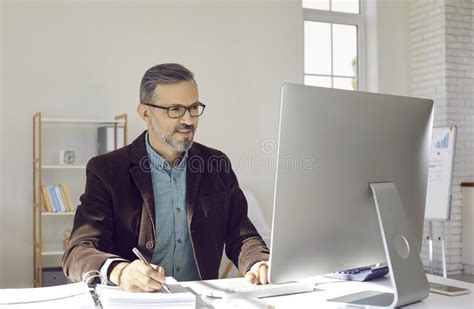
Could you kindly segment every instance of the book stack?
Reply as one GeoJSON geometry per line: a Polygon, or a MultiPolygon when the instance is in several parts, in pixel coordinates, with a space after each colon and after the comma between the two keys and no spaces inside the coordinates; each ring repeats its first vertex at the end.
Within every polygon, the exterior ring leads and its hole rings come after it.
{"type": "Polygon", "coordinates": [[[64,184],[59,185],[41,186],[41,198],[43,202],[44,212],[64,213],[69,212],[75,212],[75,206],[68,186],[64,184]]]}

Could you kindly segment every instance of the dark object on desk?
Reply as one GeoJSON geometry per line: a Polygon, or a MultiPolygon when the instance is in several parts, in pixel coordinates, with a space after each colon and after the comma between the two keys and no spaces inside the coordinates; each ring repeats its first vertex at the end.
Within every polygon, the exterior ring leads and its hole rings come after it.
{"type": "Polygon", "coordinates": [[[51,267],[47,268],[43,268],[42,275],[42,277],[43,287],[54,286],[66,284],[68,283],[68,281],[64,274],[64,273],[61,267],[51,267]]]}
{"type": "Polygon", "coordinates": [[[379,278],[384,276],[390,272],[388,266],[374,267],[376,266],[364,266],[366,267],[361,267],[350,269],[343,270],[325,275],[326,277],[343,280],[352,281],[367,281],[379,278]]]}

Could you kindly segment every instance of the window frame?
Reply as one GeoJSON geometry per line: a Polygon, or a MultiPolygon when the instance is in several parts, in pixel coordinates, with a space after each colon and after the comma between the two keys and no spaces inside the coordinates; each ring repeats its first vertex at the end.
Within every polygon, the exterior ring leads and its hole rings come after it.
{"type": "MultiPolygon", "coordinates": [[[[357,71],[358,89],[354,91],[364,91],[367,89],[366,78],[366,64],[365,45],[366,41],[365,34],[365,18],[363,12],[364,7],[363,6],[362,0],[359,0],[359,14],[331,11],[303,8],[303,18],[305,23],[306,21],[313,22],[318,22],[356,26],[357,40],[357,71]]],[[[333,31],[331,26],[331,75],[317,74],[308,74],[304,69],[303,76],[303,80],[305,76],[312,76],[331,77],[331,88],[334,88],[334,83],[333,78],[341,77],[348,78],[348,76],[333,75],[334,64],[333,63],[333,31]]]]}

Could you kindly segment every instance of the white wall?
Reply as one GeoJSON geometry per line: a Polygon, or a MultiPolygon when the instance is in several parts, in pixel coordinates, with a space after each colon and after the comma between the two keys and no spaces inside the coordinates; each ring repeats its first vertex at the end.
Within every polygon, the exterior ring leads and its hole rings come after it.
{"type": "MultiPolygon", "coordinates": [[[[412,95],[434,99],[435,106],[434,126],[457,126],[457,132],[450,215],[449,221],[444,224],[446,247],[446,261],[448,274],[456,274],[463,272],[463,266],[461,262],[462,247],[462,227],[465,223],[462,211],[462,199],[460,183],[474,179],[474,133],[473,68],[474,64],[472,55],[473,45],[472,18],[473,2],[469,0],[437,0],[425,2],[412,2],[410,6],[410,18],[412,62],[411,67],[412,95]]],[[[442,273],[441,245],[440,241],[434,241],[435,272],[442,273]]],[[[422,256],[425,267],[429,269],[429,252],[428,243],[424,237],[422,256]]],[[[435,240],[443,234],[443,225],[439,222],[433,222],[433,232],[435,240]]],[[[428,224],[425,224],[425,235],[429,235],[428,224]]]]}
{"type": "MultiPolygon", "coordinates": [[[[242,186],[252,188],[263,206],[265,215],[270,223],[271,216],[275,155],[262,150],[263,145],[271,147],[276,138],[277,120],[280,84],[285,81],[302,82],[303,70],[303,33],[301,4],[299,0],[259,1],[168,1],[138,1],[82,2],[48,1],[26,2],[2,1],[1,57],[3,91],[0,113],[0,181],[4,181],[6,196],[0,190],[0,287],[26,286],[32,284],[31,181],[31,115],[39,110],[50,116],[107,117],[126,111],[130,118],[130,140],[145,128],[135,113],[140,79],[145,70],[154,64],[173,61],[183,63],[195,72],[200,91],[200,99],[208,105],[197,135],[198,141],[226,152],[232,160],[242,186]],[[16,238],[6,237],[14,231],[16,238]],[[20,267],[7,267],[14,263],[20,267]]],[[[388,0],[367,0],[367,75],[369,91],[406,95],[410,94],[408,1],[388,0]]]]}
{"type": "MultiPolygon", "coordinates": [[[[366,5],[367,18],[366,22],[367,46],[367,77],[368,91],[431,98],[435,103],[435,126],[458,125],[458,133],[456,158],[452,192],[453,198],[450,221],[446,224],[447,254],[448,273],[453,274],[462,272],[461,257],[461,229],[462,223],[460,182],[472,180],[474,176],[473,151],[473,106],[472,95],[473,91],[472,72],[472,1],[462,0],[407,1],[401,0],[367,0],[366,5]]],[[[437,273],[441,270],[440,242],[435,242],[435,264],[437,273]]],[[[428,247],[424,240],[422,254],[423,262],[428,268],[428,247]]],[[[440,234],[441,224],[435,224],[435,235],[440,234]]]]}
{"type": "Polygon", "coordinates": [[[366,12],[366,32],[367,86],[367,91],[374,92],[398,95],[409,95],[410,91],[409,77],[409,29],[408,16],[409,1],[401,0],[367,0],[362,2],[364,11],[366,12]]]}
{"type": "MultiPolygon", "coordinates": [[[[0,226],[3,226],[3,206],[2,208],[3,202],[3,195],[2,193],[4,180],[3,168],[3,164],[2,155],[4,150],[2,141],[3,139],[3,125],[4,121],[3,116],[3,90],[2,92],[3,83],[0,83],[0,226]]],[[[2,76],[0,76],[1,80],[3,80],[3,58],[2,37],[3,31],[2,33],[3,24],[1,21],[0,24],[0,72],[2,72],[2,76]]],[[[3,272],[4,264],[2,263],[3,257],[4,248],[3,237],[0,236],[0,278],[4,278],[3,272]]],[[[0,16],[2,16],[2,10],[4,6],[0,5],[0,16]]]]}
{"type": "Polygon", "coordinates": [[[198,141],[226,152],[234,163],[240,163],[237,173],[242,185],[253,189],[270,222],[272,193],[274,153],[264,154],[261,148],[262,141],[276,139],[277,119],[280,85],[285,81],[302,82],[303,70],[303,35],[302,12],[300,0],[280,1],[185,1],[155,1],[73,2],[49,1],[25,2],[3,1],[1,42],[3,54],[2,61],[3,113],[2,124],[4,132],[1,142],[3,157],[4,192],[9,193],[0,200],[2,250],[1,266],[5,268],[0,280],[0,287],[28,286],[32,284],[31,138],[31,117],[34,112],[41,111],[48,116],[107,117],[126,111],[130,118],[130,139],[136,136],[145,128],[135,111],[140,80],[144,71],[153,65],[165,62],[180,62],[194,71],[199,85],[200,98],[208,107],[201,121],[197,136],[198,141]],[[253,155],[263,159],[269,165],[265,170],[252,171],[247,159],[253,155]]]}

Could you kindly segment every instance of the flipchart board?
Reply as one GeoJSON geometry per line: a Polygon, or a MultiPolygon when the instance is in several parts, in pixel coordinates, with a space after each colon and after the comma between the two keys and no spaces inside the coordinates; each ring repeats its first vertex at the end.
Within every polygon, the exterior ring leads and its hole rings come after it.
{"type": "Polygon", "coordinates": [[[425,219],[433,221],[444,221],[449,220],[450,215],[451,197],[452,180],[456,139],[456,127],[438,127],[433,129],[433,133],[431,143],[429,170],[425,214],[425,219]]]}

